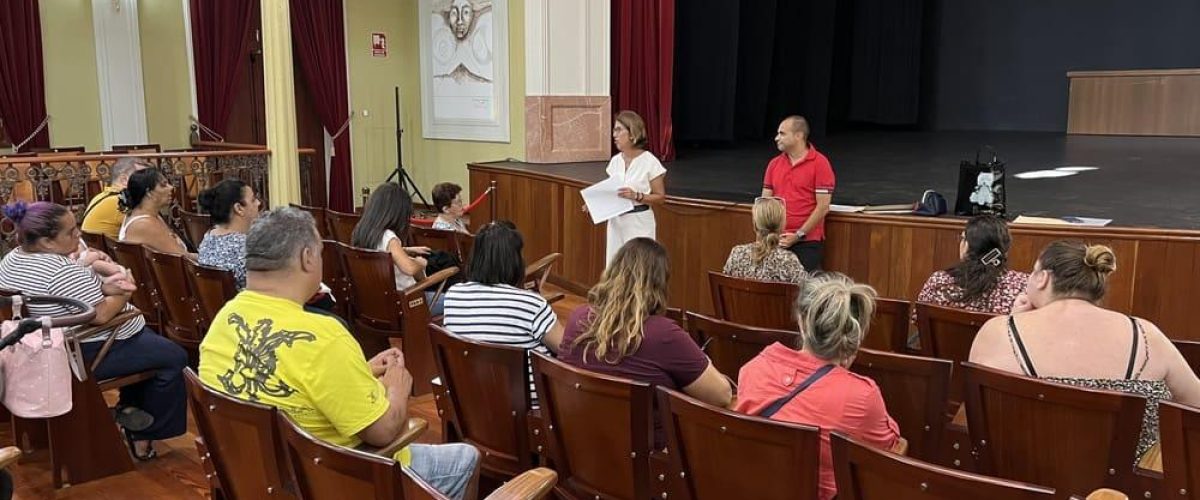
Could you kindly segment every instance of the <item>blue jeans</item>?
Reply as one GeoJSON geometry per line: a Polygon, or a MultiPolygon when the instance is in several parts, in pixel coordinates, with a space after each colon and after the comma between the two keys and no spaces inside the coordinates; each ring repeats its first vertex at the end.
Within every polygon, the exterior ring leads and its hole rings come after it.
{"type": "MultiPolygon", "coordinates": [[[[154,416],[154,423],[144,431],[132,433],[135,440],[163,440],[186,433],[187,419],[186,391],[182,371],[187,366],[188,356],[183,348],[148,328],[129,338],[115,341],[103,360],[93,373],[97,381],[152,370],[154,374],[152,379],[120,388],[119,405],[136,407],[154,416]]],[[[91,363],[103,345],[102,341],[81,343],[85,361],[91,363]]]]}
{"type": "Polygon", "coordinates": [[[430,316],[434,317],[443,315],[445,298],[445,293],[442,294],[435,303],[433,299],[437,291],[425,291],[426,302],[430,310],[430,316]]]}
{"type": "Polygon", "coordinates": [[[462,500],[480,458],[478,450],[471,445],[459,443],[437,445],[415,444],[409,445],[411,456],[410,470],[431,486],[454,500],[462,500]]]}

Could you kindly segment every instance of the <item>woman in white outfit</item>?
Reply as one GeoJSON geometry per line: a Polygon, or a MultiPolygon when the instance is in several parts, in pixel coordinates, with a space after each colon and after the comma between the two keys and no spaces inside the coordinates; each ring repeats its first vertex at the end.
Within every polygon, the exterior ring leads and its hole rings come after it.
{"type": "Polygon", "coordinates": [[[616,115],[613,130],[613,140],[619,152],[611,160],[606,170],[609,177],[620,180],[624,187],[619,189],[618,196],[632,200],[635,206],[631,211],[609,220],[607,226],[606,266],[625,242],[638,237],[656,238],[656,223],[651,205],[661,204],[666,198],[664,185],[666,170],[657,158],[646,149],[647,143],[646,129],[643,119],[633,111],[625,110],[616,115]]]}

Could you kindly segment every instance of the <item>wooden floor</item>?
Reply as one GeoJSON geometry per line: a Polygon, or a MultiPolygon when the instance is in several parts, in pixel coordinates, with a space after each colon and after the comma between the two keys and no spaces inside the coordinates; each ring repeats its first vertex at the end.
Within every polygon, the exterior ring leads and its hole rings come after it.
{"type": "MultiPolygon", "coordinates": [[[[207,485],[193,443],[197,434],[193,419],[189,419],[188,432],[182,436],[155,444],[160,457],[148,462],[136,463],[135,471],[79,485],[72,486],[56,491],[52,485],[48,452],[43,451],[25,455],[18,464],[10,468],[15,484],[15,500],[51,499],[95,500],[106,499],[209,499],[207,485]]],[[[440,443],[442,439],[440,424],[432,396],[427,395],[410,399],[410,416],[424,418],[430,423],[429,428],[419,441],[427,443],[440,443]]],[[[568,294],[564,299],[554,304],[554,308],[560,319],[565,320],[573,309],[584,303],[584,298],[568,294]]],[[[11,445],[13,441],[10,425],[0,425],[0,443],[11,445]]],[[[548,293],[554,287],[548,286],[548,293]]]]}

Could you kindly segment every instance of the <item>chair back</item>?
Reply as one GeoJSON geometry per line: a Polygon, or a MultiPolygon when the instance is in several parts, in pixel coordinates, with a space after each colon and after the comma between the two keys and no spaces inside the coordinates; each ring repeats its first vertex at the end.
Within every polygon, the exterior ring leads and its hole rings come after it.
{"type": "Polygon", "coordinates": [[[830,436],[833,465],[839,498],[858,500],[878,500],[899,498],[956,500],[968,498],[974,500],[1035,500],[1056,498],[1054,489],[950,469],[876,448],[839,432],[831,432],[830,436]]]}
{"type": "Polygon", "coordinates": [[[387,252],[355,248],[339,241],[334,244],[350,287],[350,299],[355,305],[355,322],[375,329],[399,331],[402,327],[400,320],[401,300],[400,293],[395,289],[394,264],[391,255],[387,252]]]}
{"type": "Polygon", "coordinates": [[[820,430],[814,427],[744,415],[710,405],[676,391],[658,387],[658,405],[667,433],[669,456],[672,472],[678,472],[685,498],[704,499],[750,498],[757,499],[818,499],[820,457],[820,430]]]}
{"type": "Polygon", "coordinates": [[[1171,402],[1164,401],[1159,404],[1159,429],[1162,457],[1164,490],[1169,493],[1179,492],[1181,498],[1186,498],[1184,491],[1194,495],[1200,491],[1200,409],[1171,402]]]}
{"type": "Polygon", "coordinates": [[[188,279],[188,284],[198,309],[201,332],[206,332],[220,309],[238,293],[235,277],[233,273],[224,269],[198,264],[186,258],[182,260],[188,279]]]}
{"type": "Polygon", "coordinates": [[[93,249],[112,254],[107,243],[105,235],[101,233],[95,233],[81,230],[81,237],[87,246],[93,249]]]}
{"type": "Polygon", "coordinates": [[[455,335],[436,324],[429,324],[429,330],[439,376],[452,408],[449,417],[463,442],[473,445],[482,452],[481,468],[490,476],[507,479],[536,466],[530,443],[527,416],[530,406],[528,386],[529,357],[522,348],[479,342],[455,335]],[[510,414],[511,418],[496,418],[510,414]]]}
{"type": "Polygon", "coordinates": [[[330,292],[334,300],[333,312],[348,322],[352,322],[351,291],[351,285],[345,274],[337,248],[338,242],[328,239],[323,240],[322,255],[323,270],[322,281],[330,288],[330,292]]]}
{"type": "Polygon", "coordinates": [[[202,460],[208,460],[216,472],[226,499],[232,500],[295,498],[290,492],[295,489],[287,463],[274,407],[235,398],[205,385],[191,368],[185,368],[184,373],[189,400],[199,433],[203,439],[207,454],[202,460]]]}
{"type": "MultiPolygon", "coordinates": [[[[948,360],[958,363],[967,361],[975,336],[984,323],[995,315],[974,312],[919,302],[915,306],[920,344],[919,354],[923,356],[948,360]]],[[[952,373],[950,395],[951,407],[963,401],[963,379],[960,370],[956,369],[952,373]]]]}
{"type": "Polygon", "coordinates": [[[862,341],[861,347],[871,349],[906,354],[910,352],[908,345],[908,336],[911,322],[912,304],[905,300],[882,298],[876,298],[875,303],[876,307],[869,331],[862,341]]]}
{"type": "MultiPolygon", "coordinates": [[[[322,239],[330,239],[330,229],[327,220],[327,213],[324,207],[307,206],[291,203],[289,206],[308,212],[313,218],[318,231],[322,239]]],[[[352,225],[351,231],[354,229],[352,225]]]]}
{"type": "Polygon", "coordinates": [[[572,367],[535,351],[531,356],[549,452],[559,479],[556,490],[575,498],[644,499],[651,497],[649,454],[653,445],[652,392],[650,384],[595,373],[572,367]]]}
{"type": "Polygon", "coordinates": [[[1134,490],[1133,465],[1146,402],[1145,398],[1125,393],[1086,389],[1028,378],[969,363],[960,364],[966,384],[966,405],[969,433],[978,456],[980,473],[1053,487],[1062,496],[1076,495],[1085,496],[1096,489],[1105,487],[1126,491],[1134,490]]]}
{"type": "Polygon", "coordinates": [[[463,266],[467,265],[472,242],[463,241],[468,235],[456,231],[441,230],[428,227],[412,225],[410,231],[414,246],[426,246],[433,250],[438,250],[446,252],[456,257],[463,266]]]}
{"type": "Polygon", "coordinates": [[[297,425],[283,413],[278,413],[277,419],[285,453],[293,475],[299,497],[308,500],[363,499],[374,499],[378,500],[408,498],[403,494],[402,477],[405,473],[401,465],[391,458],[328,443],[315,437],[297,425]]]}
{"type": "Polygon", "coordinates": [[[709,281],[713,305],[717,318],[744,325],[796,331],[798,327],[793,311],[793,305],[799,292],[799,286],[793,283],[749,280],[735,277],[709,270],[709,281]]]}
{"type": "Polygon", "coordinates": [[[800,341],[799,334],[795,331],[759,328],[722,320],[689,311],[686,315],[686,323],[690,333],[699,341],[716,369],[736,382],[741,368],[769,345],[778,342],[790,347],[796,347],[800,341]]]}
{"type": "Polygon", "coordinates": [[[861,348],[850,370],[856,373],[873,379],[881,391],[888,413],[898,423],[902,436],[909,442],[908,455],[927,461],[936,461],[939,452],[945,426],[949,420],[946,411],[950,380],[953,365],[951,361],[866,349],[861,348]]]}
{"type": "Polygon", "coordinates": [[[1178,349],[1192,369],[1194,373],[1200,374],[1200,341],[1188,340],[1174,340],[1173,338],[1172,343],[1178,349]]]}
{"type": "Polygon", "coordinates": [[[351,243],[353,230],[357,225],[361,218],[361,214],[339,212],[331,209],[325,211],[328,228],[328,235],[333,239],[337,241],[348,245],[351,243]]]}
{"type": "Polygon", "coordinates": [[[107,246],[112,252],[113,259],[132,273],[137,289],[132,295],[131,300],[134,306],[144,313],[146,321],[154,329],[161,331],[159,303],[160,299],[156,282],[145,257],[141,244],[117,241],[106,237],[107,246]]]}
{"type": "Polygon", "coordinates": [[[542,294],[544,286],[555,263],[561,259],[563,254],[556,252],[547,255],[526,267],[522,288],[542,294]]]}
{"type": "Polygon", "coordinates": [[[165,315],[164,335],[193,351],[197,350],[206,330],[202,328],[200,311],[188,283],[188,275],[184,267],[185,258],[179,255],[156,251],[143,246],[145,258],[159,290],[162,308],[165,315]]]}
{"type": "Polygon", "coordinates": [[[193,249],[198,249],[201,242],[206,233],[212,228],[211,216],[207,214],[203,214],[181,210],[180,215],[183,223],[185,234],[193,249]]]}

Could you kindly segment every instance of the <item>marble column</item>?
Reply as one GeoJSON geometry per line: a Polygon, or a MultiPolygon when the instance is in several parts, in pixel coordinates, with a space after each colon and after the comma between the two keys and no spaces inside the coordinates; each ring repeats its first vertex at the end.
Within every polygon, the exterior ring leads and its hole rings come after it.
{"type": "Polygon", "coordinates": [[[272,207],[283,207],[290,203],[301,203],[300,186],[292,44],[289,9],[289,0],[261,0],[263,60],[266,130],[266,145],[271,152],[268,171],[269,191],[269,200],[272,207]]]}

